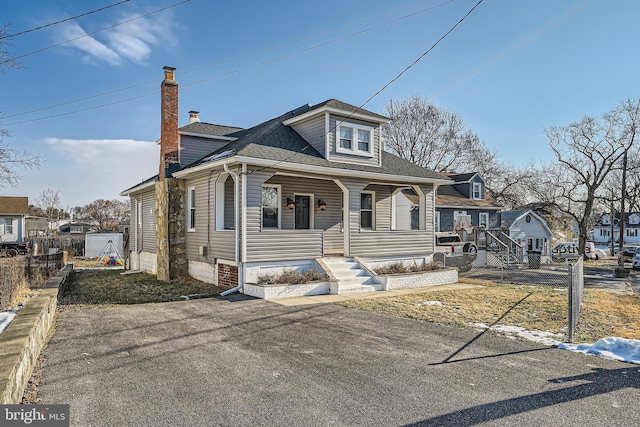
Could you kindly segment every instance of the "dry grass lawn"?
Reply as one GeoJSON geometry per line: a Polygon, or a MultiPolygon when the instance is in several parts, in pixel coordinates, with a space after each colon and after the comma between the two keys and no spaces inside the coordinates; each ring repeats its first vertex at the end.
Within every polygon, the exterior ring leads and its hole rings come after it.
{"type": "MultiPolygon", "coordinates": [[[[470,328],[475,324],[519,326],[531,331],[547,331],[567,337],[568,299],[567,290],[535,286],[509,285],[496,285],[489,283],[478,283],[483,285],[474,288],[450,291],[436,291],[396,297],[353,300],[340,303],[345,306],[396,316],[449,325],[470,328]]],[[[621,295],[595,290],[586,290],[578,324],[574,339],[575,343],[592,343],[601,338],[612,336],[625,338],[640,339],[640,295],[621,295]]]]}

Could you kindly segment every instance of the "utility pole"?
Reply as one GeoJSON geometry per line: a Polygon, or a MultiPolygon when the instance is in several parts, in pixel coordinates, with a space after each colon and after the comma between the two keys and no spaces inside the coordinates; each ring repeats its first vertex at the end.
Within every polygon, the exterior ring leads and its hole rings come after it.
{"type": "Polygon", "coordinates": [[[619,252],[620,253],[619,264],[622,267],[624,267],[624,233],[625,219],[626,215],[625,212],[626,180],[627,158],[627,153],[629,149],[625,148],[623,159],[622,183],[621,206],[620,223],[619,252]]]}

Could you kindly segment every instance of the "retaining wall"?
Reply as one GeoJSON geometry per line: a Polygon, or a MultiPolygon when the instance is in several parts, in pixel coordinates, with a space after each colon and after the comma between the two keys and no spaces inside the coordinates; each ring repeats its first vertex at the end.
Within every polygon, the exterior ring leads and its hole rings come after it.
{"type": "Polygon", "coordinates": [[[55,276],[49,280],[39,295],[28,300],[21,311],[17,314],[6,330],[0,336],[0,404],[16,404],[20,402],[42,348],[46,340],[56,312],[58,294],[62,289],[69,274],[73,269],[72,265],[67,265],[55,276]]]}

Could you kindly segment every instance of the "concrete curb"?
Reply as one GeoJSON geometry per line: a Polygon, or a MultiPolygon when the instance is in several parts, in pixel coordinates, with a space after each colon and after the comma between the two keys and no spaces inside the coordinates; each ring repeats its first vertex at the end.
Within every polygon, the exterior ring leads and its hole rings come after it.
{"type": "Polygon", "coordinates": [[[29,300],[7,328],[0,336],[0,404],[16,404],[20,403],[38,357],[46,340],[56,312],[58,294],[64,285],[69,273],[73,270],[73,266],[68,264],[49,280],[40,294],[29,300]]]}

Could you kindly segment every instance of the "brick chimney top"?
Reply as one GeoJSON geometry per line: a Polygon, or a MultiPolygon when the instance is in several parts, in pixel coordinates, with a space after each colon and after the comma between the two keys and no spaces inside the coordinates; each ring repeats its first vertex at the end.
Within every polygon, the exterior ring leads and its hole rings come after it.
{"type": "Polygon", "coordinates": [[[195,122],[200,122],[200,120],[198,116],[199,112],[199,111],[190,110],[189,113],[190,118],[189,119],[188,124],[191,124],[195,122]]]}

